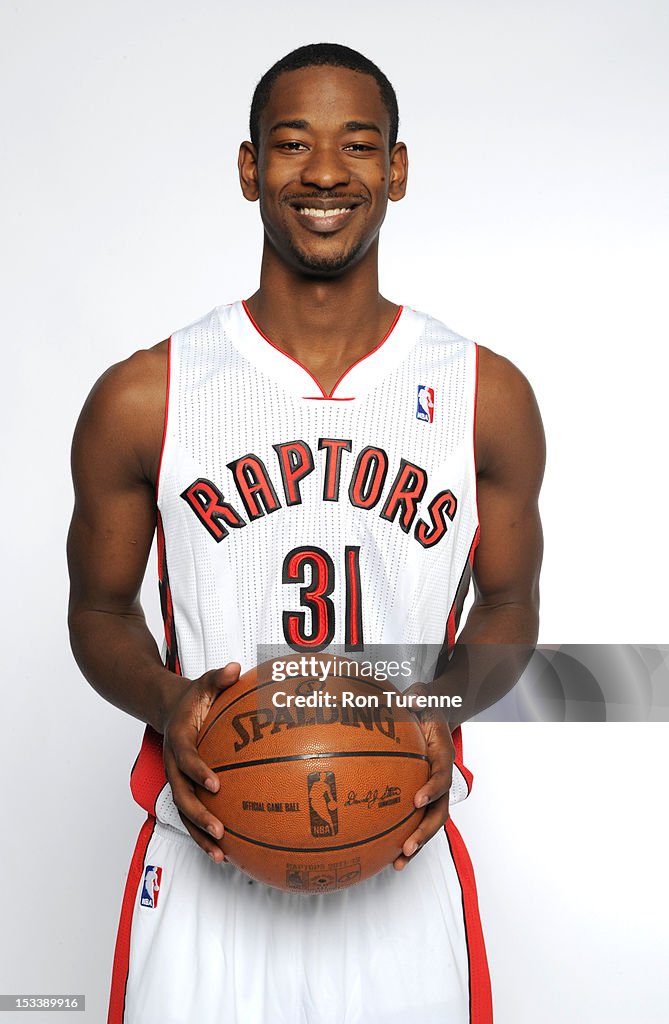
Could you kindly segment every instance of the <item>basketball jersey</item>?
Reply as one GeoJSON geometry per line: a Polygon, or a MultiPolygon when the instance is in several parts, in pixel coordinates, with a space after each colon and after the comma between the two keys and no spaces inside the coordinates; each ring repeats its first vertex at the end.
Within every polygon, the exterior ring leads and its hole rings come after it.
{"type": "MultiPolygon", "coordinates": [[[[474,428],[477,379],[477,347],[427,315],[402,307],[381,343],[342,375],[328,396],[308,370],[265,337],[243,302],[220,307],[171,337],[165,427],[157,493],[159,574],[167,667],[191,679],[235,660],[246,670],[257,664],[261,650],[362,652],[374,645],[434,645],[453,644],[478,537],[474,428]]],[[[167,824],[182,829],[163,770],[160,738],[149,726],[132,777],[133,794],[140,804],[167,824]]],[[[463,764],[459,729],[453,734],[457,753],[451,802],[467,796],[472,777],[463,764]]]]}

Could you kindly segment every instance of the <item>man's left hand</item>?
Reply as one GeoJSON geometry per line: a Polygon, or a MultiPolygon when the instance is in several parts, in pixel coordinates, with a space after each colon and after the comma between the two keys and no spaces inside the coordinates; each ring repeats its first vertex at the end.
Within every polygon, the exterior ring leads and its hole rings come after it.
{"type": "MultiPolygon", "coordinates": [[[[418,718],[425,737],[430,768],[430,779],[415,795],[414,802],[417,808],[426,807],[426,811],[420,825],[407,839],[403,845],[402,852],[393,865],[396,870],[402,870],[416,855],[425,843],[435,836],[439,830],[443,828],[449,816],[449,793],[451,785],[455,750],[448,724],[443,716],[437,710],[429,709],[418,713],[418,718]]],[[[417,684],[411,688],[412,692],[429,692],[423,684],[417,684]]]]}

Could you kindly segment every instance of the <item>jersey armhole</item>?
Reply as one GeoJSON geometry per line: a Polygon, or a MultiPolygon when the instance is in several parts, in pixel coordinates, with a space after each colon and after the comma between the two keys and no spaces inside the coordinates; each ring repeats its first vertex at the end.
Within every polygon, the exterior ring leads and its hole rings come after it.
{"type": "Polygon", "coordinates": [[[172,341],[172,336],[168,338],[167,355],[167,368],[165,394],[165,404],[163,430],[161,447],[155,488],[157,505],[159,502],[161,474],[166,444],[167,436],[169,413],[170,393],[171,371],[172,341]]]}
{"type": "Polygon", "coordinates": [[[476,528],[477,537],[480,529],[480,520],[478,500],[478,484],[476,435],[479,379],[479,347],[478,343],[474,342],[475,351],[474,392],[473,398],[472,437],[472,457],[474,481],[476,516],[477,530],[476,528]]]}

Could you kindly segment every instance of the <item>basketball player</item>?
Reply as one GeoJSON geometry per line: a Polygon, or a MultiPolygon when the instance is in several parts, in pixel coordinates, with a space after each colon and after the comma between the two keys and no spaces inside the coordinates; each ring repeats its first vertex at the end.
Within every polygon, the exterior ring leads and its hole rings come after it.
{"type": "MultiPolygon", "coordinates": [[[[447,808],[469,792],[471,777],[463,763],[460,731],[435,712],[424,720],[432,776],[414,800],[428,812],[391,869],[340,893],[307,898],[254,884],[224,860],[218,842],[225,828],[199,802],[199,787],[219,787],[194,748],[198,729],[216,695],[256,662],[258,644],[285,644],[300,652],[379,643],[454,644],[462,600],[473,572],[476,599],[456,644],[530,644],[536,641],[541,534],[537,505],[544,458],[541,422],[530,387],[510,362],[456,335],[436,320],[384,298],[378,291],[378,245],[388,201],[401,201],[407,185],[407,147],[397,140],[397,101],[387,77],[362,55],[335,44],[316,44],[291,53],[265,75],[254,93],[249,140],[239,148],[239,174],[243,196],[259,205],[265,234],[259,288],[247,301],[219,307],[197,322],[108,370],[90,393],[76,430],[72,455],[76,500],[69,541],[72,644],[83,673],[103,696],[148,725],[132,778],[133,795],[148,812],[131,865],[118,933],[109,1024],[388,1024],[399,1021],[488,1024],[492,1018],[490,987],[471,864],[447,808]],[[166,651],[164,664],[146,625],[138,597],[156,527],[166,651]],[[139,895],[147,867],[162,868],[158,906],[141,907],[139,895]]],[[[435,179],[436,210],[442,185],[435,179]]]]}

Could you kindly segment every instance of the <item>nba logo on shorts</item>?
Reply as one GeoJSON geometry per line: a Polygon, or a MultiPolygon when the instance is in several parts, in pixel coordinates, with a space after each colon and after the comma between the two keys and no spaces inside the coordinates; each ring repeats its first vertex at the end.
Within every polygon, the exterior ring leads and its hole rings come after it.
{"type": "Polygon", "coordinates": [[[157,866],[146,865],[140,901],[142,906],[154,909],[157,907],[162,875],[162,868],[157,866]]]}
{"type": "Polygon", "coordinates": [[[432,423],[434,414],[434,388],[423,385],[417,385],[417,395],[416,418],[427,423],[432,423]]]}

